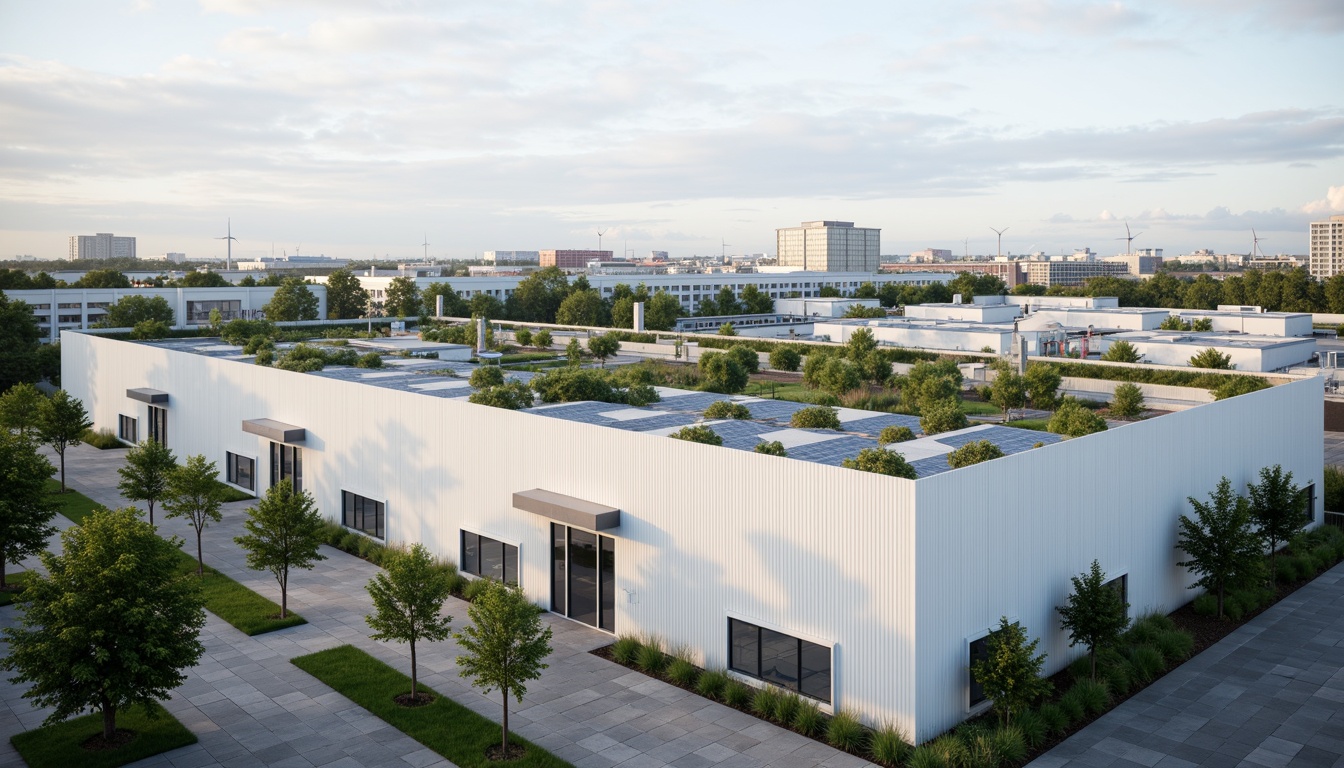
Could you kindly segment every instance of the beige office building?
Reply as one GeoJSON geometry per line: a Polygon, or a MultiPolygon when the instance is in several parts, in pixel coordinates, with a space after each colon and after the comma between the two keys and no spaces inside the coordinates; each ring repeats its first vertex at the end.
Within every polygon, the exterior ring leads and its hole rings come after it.
{"type": "Polygon", "coordinates": [[[880,261],[880,228],[856,228],[852,222],[830,221],[805,222],[799,227],[777,229],[777,244],[778,266],[810,271],[839,272],[877,272],[880,261]]]}
{"type": "Polygon", "coordinates": [[[1312,222],[1310,226],[1309,247],[1309,271],[1313,277],[1323,280],[1344,272],[1344,215],[1335,215],[1326,221],[1312,222]]]}
{"type": "Polygon", "coordinates": [[[109,233],[99,233],[92,236],[83,236],[77,235],[69,237],[69,260],[75,260],[121,258],[136,258],[136,237],[119,237],[109,233]]]}

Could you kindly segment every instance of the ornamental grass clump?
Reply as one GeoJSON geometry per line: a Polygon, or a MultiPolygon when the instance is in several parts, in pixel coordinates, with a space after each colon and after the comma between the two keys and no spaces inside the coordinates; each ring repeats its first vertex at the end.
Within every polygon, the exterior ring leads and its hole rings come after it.
{"type": "Polygon", "coordinates": [[[638,638],[631,635],[621,635],[613,645],[611,651],[613,659],[618,663],[624,665],[629,665],[633,663],[637,654],[642,646],[638,638]]]}
{"type": "Polygon", "coordinates": [[[751,707],[752,712],[762,719],[774,721],[781,696],[779,691],[771,686],[767,686],[756,690],[752,698],[751,707]]]}
{"type": "Polygon", "coordinates": [[[730,680],[725,686],[722,693],[722,699],[723,703],[731,707],[739,709],[743,708],[752,699],[752,692],[750,688],[744,684],[736,680],[730,680]]]}
{"type": "Polygon", "coordinates": [[[835,748],[847,751],[857,751],[863,748],[867,739],[867,730],[853,713],[842,709],[831,718],[826,731],[827,742],[835,748]]]}
{"type": "Polygon", "coordinates": [[[1063,708],[1055,704],[1045,704],[1037,712],[1045,725],[1048,733],[1055,735],[1062,735],[1068,728],[1070,724],[1070,718],[1063,708]]]}
{"type": "Polygon", "coordinates": [[[1038,711],[1029,710],[1020,714],[1015,723],[1016,729],[1020,731],[1027,746],[1032,749],[1036,749],[1045,743],[1049,734],[1049,729],[1045,719],[1038,711]]]}
{"type": "Polygon", "coordinates": [[[869,746],[869,754],[875,762],[888,766],[896,767],[904,764],[912,749],[904,733],[896,725],[889,723],[884,723],[876,730],[872,734],[869,746]]]}
{"type": "Polygon", "coordinates": [[[781,695],[776,705],[775,715],[774,719],[779,723],[786,726],[792,723],[794,718],[802,705],[802,700],[796,693],[788,692],[781,695]]]}
{"type": "Polygon", "coordinates": [[[1110,701],[1110,694],[1104,682],[1085,679],[1077,682],[1070,692],[1075,694],[1086,711],[1091,714],[1099,714],[1108,708],[1110,701]]]}
{"type": "Polygon", "coordinates": [[[1136,679],[1145,684],[1149,683],[1164,671],[1166,665],[1162,653],[1155,647],[1148,645],[1140,645],[1132,649],[1130,653],[1130,660],[1134,668],[1136,679]]]}
{"type": "Polygon", "coordinates": [[[687,687],[693,687],[699,674],[699,669],[687,659],[679,656],[673,658],[664,672],[665,677],[671,682],[680,686],[687,687]]]}
{"type": "Polygon", "coordinates": [[[792,723],[794,730],[805,736],[814,737],[821,732],[825,724],[825,716],[820,710],[818,705],[814,702],[804,700],[795,714],[792,723]]]}
{"type": "Polygon", "coordinates": [[[653,643],[644,643],[635,655],[635,664],[642,671],[651,675],[658,675],[664,670],[668,661],[667,657],[658,645],[653,643]]]}
{"type": "Polygon", "coordinates": [[[719,669],[706,670],[695,682],[695,690],[701,696],[712,699],[720,699],[726,685],[731,681],[726,671],[719,669]]]}

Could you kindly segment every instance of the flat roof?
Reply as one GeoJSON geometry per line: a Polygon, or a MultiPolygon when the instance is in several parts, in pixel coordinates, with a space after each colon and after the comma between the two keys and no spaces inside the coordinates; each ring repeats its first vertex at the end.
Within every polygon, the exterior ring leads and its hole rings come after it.
{"type": "Polygon", "coordinates": [[[837,324],[865,327],[901,328],[958,332],[968,333],[973,332],[1010,333],[1014,330],[1011,322],[995,323],[939,318],[895,317],[881,318],[818,318],[814,320],[814,326],[837,324]]]}
{"type": "Polygon", "coordinates": [[[1188,316],[1201,317],[1274,318],[1285,319],[1290,318],[1311,317],[1311,313],[1289,312],[1245,312],[1230,310],[1205,310],[1183,309],[1172,309],[1171,311],[1183,317],[1188,316]]]}
{"type": "Polygon", "coordinates": [[[1314,337],[1285,337],[1227,333],[1223,332],[1163,331],[1127,331],[1109,337],[1114,340],[1124,340],[1133,342],[1156,343],[1202,347],[1227,347],[1263,349],[1300,344],[1316,345],[1314,337]]]}
{"type": "MultiPolygon", "coordinates": [[[[903,426],[920,435],[919,417],[847,408],[836,408],[841,430],[790,428],[791,415],[809,404],[783,400],[657,387],[662,400],[643,407],[592,401],[543,404],[519,412],[664,437],[686,425],[704,424],[721,436],[725,449],[752,451],[760,441],[780,441],[792,459],[836,466],[867,448],[878,448],[877,436],[886,426],[903,426]],[[745,406],[753,413],[750,420],[703,420],[702,413],[711,403],[725,399],[745,406]]],[[[374,370],[330,365],[321,371],[295,374],[323,377],[439,398],[464,399],[474,392],[467,379],[477,366],[459,362],[413,359],[384,361],[389,367],[374,370]]],[[[1061,435],[995,424],[983,424],[888,446],[908,459],[921,478],[951,470],[945,455],[968,442],[987,439],[1008,455],[1031,449],[1038,443],[1049,445],[1062,441],[1061,435]]],[[[124,341],[253,365],[254,356],[243,355],[240,347],[225,344],[215,337],[150,341],[124,341]]],[[[538,375],[527,371],[505,371],[506,378],[526,382],[538,375]]]]}

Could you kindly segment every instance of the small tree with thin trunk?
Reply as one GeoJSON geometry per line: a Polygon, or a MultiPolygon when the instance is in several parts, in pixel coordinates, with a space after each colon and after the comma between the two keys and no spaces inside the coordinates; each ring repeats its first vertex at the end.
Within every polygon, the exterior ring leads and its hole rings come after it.
{"type": "Polygon", "coordinates": [[[180,539],[163,539],[134,507],[111,511],[101,509],[62,533],[63,554],[42,553],[41,558],[49,577],[32,577],[19,600],[22,610],[21,626],[2,630],[10,652],[0,659],[0,669],[18,672],[11,682],[32,684],[23,697],[52,710],[45,722],[50,725],[92,708],[102,713],[104,744],[114,743],[117,711],[165,699],[186,680],[185,669],[196,664],[205,650],[198,637],[206,618],[197,581],[178,574],[180,539]]]}
{"type": "Polygon", "coordinates": [[[986,697],[991,700],[1002,724],[1007,725],[1011,723],[1013,716],[1027,709],[1034,701],[1050,692],[1054,686],[1039,675],[1046,655],[1034,655],[1040,639],[1028,641],[1025,629],[1017,622],[1009,622],[1006,617],[1001,617],[999,627],[990,634],[987,643],[988,652],[986,659],[977,659],[971,668],[971,673],[982,688],[986,697]]]}
{"type": "Polygon", "coordinates": [[[78,399],[72,397],[64,390],[59,390],[51,396],[42,400],[39,408],[38,431],[41,442],[51,447],[59,456],[62,494],[66,491],[65,455],[68,448],[80,444],[82,433],[93,425],[84,407],[78,399]]]}
{"type": "Polygon", "coordinates": [[[154,510],[156,501],[163,498],[168,489],[170,476],[177,467],[175,454],[163,444],[153,439],[147,439],[127,452],[125,465],[117,469],[122,479],[118,485],[121,495],[129,501],[147,501],[150,525],[154,525],[154,510]]]}
{"type": "Polygon", "coordinates": [[[463,675],[484,692],[501,691],[503,705],[501,758],[510,758],[508,740],[508,714],[510,693],[519,704],[526,693],[526,682],[540,678],[541,671],[548,667],[544,660],[552,651],[550,644],[552,629],[542,627],[538,609],[529,602],[518,587],[492,581],[485,591],[474,599],[467,610],[472,623],[453,636],[465,652],[456,659],[463,675]]]}
{"type": "Polygon", "coordinates": [[[620,345],[619,340],[612,336],[606,335],[596,336],[589,339],[588,344],[589,351],[593,356],[598,358],[601,365],[605,367],[605,360],[609,357],[613,356],[620,350],[620,345]]]}
{"type": "Polygon", "coordinates": [[[290,569],[311,569],[316,562],[327,558],[318,551],[324,540],[323,530],[324,522],[311,495],[302,491],[296,492],[290,480],[285,479],[270,488],[262,499],[253,507],[249,508],[244,524],[246,535],[235,538],[235,542],[247,552],[246,559],[248,567],[255,570],[269,570],[276,579],[281,589],[281,618],[287,618],[287,590],[290,569]]]}
{"type": "Polygon", "coordinates": [[[33,384],[25,382],[14,385],[0,396],[0,429],[17,430],[20,435],[26,436],[31,432],[35,432],[39,423],[40,405],[45,396],[33,384]]]}
{"type": "Polygon", "coordinates": [[[164,500],[164,506],[167,518],[186,518],[195,529],[198,555],[198,576],[203,576],[202,531],[210,522],[221,522],[222,489],[218,481],[218,473],[214,462],[207,462],[203,455],[188,456],[186,464],[173,470],[170,474],[164,500]]]}
{"type": "Polygon", "coordinates": [[[420,640],[435,642],[449,638],[452,617],[441,613],[444,602],[451,593],[452,583],[447,573],[436,566],[427,549],[418,542],[408,550],[396,553],[383,561],[384,572],[377,574],[366,587],[373,601],[375,612],[366,616],[367,623],[374,630],[373,639],[409,643],[411,659],[411,691],[409,705],[422,703],[417,687],[416,643],[420,640]]]}
{"type": "Polygon", "coordinates": [[[6,568],[8,563],[18,563],[22,558],[42,552],[48,539],[57,530],[49,524],[56,512],[56,505],[46,491],[46,480],[54,470],[49,461],[39,453],[31,441],[21,436],[0,431],[0,591],[6,588],[6,568]]]}
{"type": "Polygon", "coordinates": [[[1106,576],[1095,559],[1088,572],[1071,578],[1073,590],[1065,606],[1055,607],[1061,618],[1061,627],[1070,633],[1070,647],[1081,644],[1088,648],[1091,665],[1091,678],[1096,680],[1096,656],[1098,650],[1113,645],[1129,624],[1128,613],[1129,604],[1123,600],[1117,590],[1107,585],[1106,576]]]}
{"type": "Polygon", "coordinates": [[[1300,531],[1309,520],[1303,509],[1304,501],[1300,488],[1293,484],[1293,475],[1291,471],[1285,473],[1280,465],[1262,468],[1259,473],[1260,482],[1248,485],[1250,519],[1255,523],[1259,537],[1269,549],[1271,579],[1275,573],[1276,557],[1278,549],[1300,531]]]}
{"type": "Polygon", "coordinates": [[[1188,497],[1197,514],[1194,520],[1184,515],[1179,518],[1179,549],[1188,554],[1188,560],[1176,563],[1200,576],[1190,588],[1202,587],[1217,594],[1217,616],[1223,618],[1224,599],[1227,586],[1245,582],[1255,577],[1261,558],[1260,544],[1251,527],[1251,518],[1246,499],[1235,494],[1228,479],[1223,477],[1207,503],[1188,497]]]}

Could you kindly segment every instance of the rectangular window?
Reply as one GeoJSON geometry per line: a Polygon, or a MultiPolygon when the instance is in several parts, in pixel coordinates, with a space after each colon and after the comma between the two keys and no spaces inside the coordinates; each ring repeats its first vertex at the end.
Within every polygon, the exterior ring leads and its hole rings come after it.
{"type": "Polygon", "coordinates": [[[552,544],[552,611],[562,614],[566,614],[566,589],[567,581],[565,564],[566,560],[566,537],[567,527],[552,522],[551,526],[552,544]]]}
{"type": "Polygon", "coordinates": [[[342,490],[342,522],[344,526],[361,532],[379,539],[385,539],[385,503],[342,490]]]}
{"type": "Polygon", "coordinates": [[[729,618],[729,666],[732,670],[802,694],[826,703],[831,702],[831,648],[739,620],[729,618]]]}
{"type": "Polygon", "coordinates": [[[167,428],[167,412],[166,408],[152,406],[148,406],[148,437],[153,440],[161,444],[166,446],[167,428]]]}
{"type": "Polygon", "coordinates": [[[600,629],[614,632],[615,589],[614,584],[614,542],[613,538],[602,536],[600,540],[599,563],[599,594],[600,600],[599,621],[598,625],[600,629]]]}
{"type": "Polygon", "coordinates": [[[255,491],[255,460],[251,458],[232,453],[226,451],[226,476],[228,482],[251,491],[255,491]]]}
{"type": "Polygon", "coordinates": [[[1303,499],[1303,512],[1307,522],[1309,525],[1314,519],[1314,514],[1316,494],[1316,486],[1314,482],[1304,487],[1300,492],[1303,499]]]}
{"type": "Polygon", "coordinates": [[[1124,604],[1128,605],[1128,593],[1127,574],[1123,574],[1107,582],[1105,586],[1110,588],[1116,591],[1120,599],[1124,604]]]}
{"type": "Polygon", "coordinates": [[[277,485],[283,480],[287,479],[291,480],[295,493],[303,491],[302,480],[302,460],[300,447],[271,442],[271,486],[277,485]]]}
{"type": "MultiPolygon", "coordinates": [[[[988,646],[989,634],[970,643],[968,659],[968,670],[974,667],[976,661],[984,661],[988,659],[988,646]]],[[[968,671],[969,687],[969,707],[974,707],[987,700],[982,687],[975,679],[973,674],[968,671]]]]}
{"type": "Polygon", "coordinates": [[[119,415],[118,436],[121,440],[132,443],[138,443],[138,422],[135,418],[125,415],[119,415]]]}
{"type": "Polygon", "coordinates": [[[518,550],[516,546],[463,530],[461,534],[461,571],[472,575],[491,578],[502,582],[516,584],[518,580],[518,550]]]}

